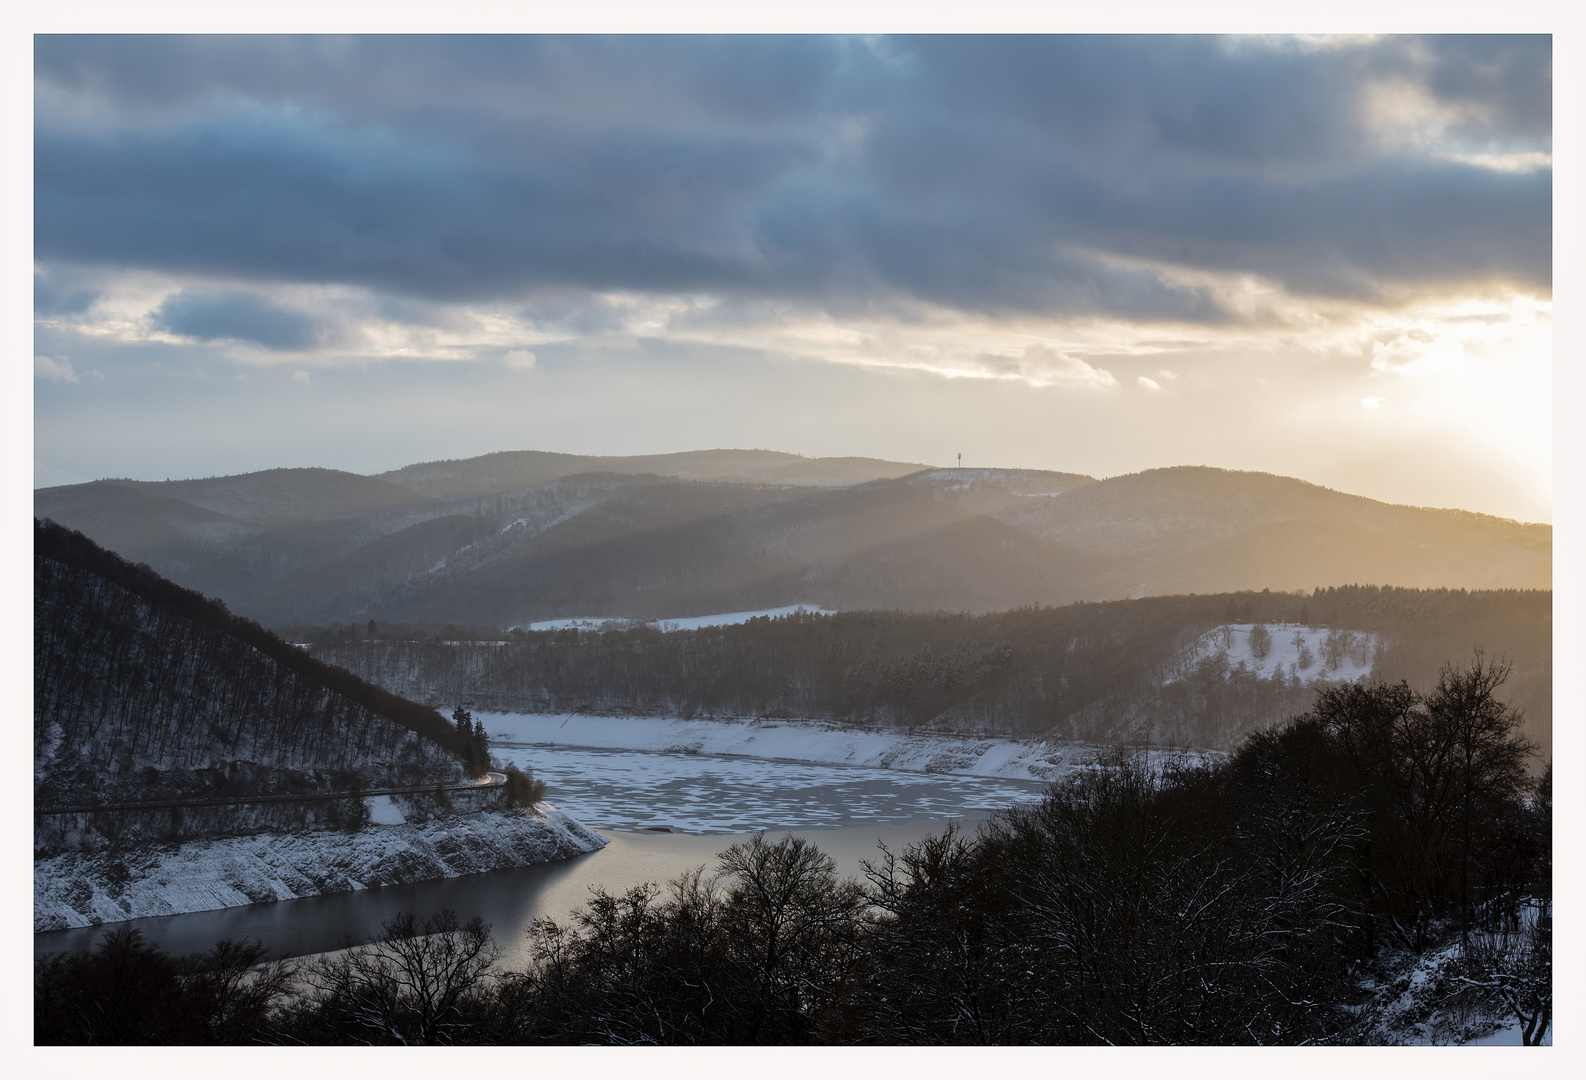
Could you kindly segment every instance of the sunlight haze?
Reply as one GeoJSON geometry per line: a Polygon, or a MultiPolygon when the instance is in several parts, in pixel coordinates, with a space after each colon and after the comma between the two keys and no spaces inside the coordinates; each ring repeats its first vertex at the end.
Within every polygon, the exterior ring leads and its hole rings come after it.
{"type": "Polygon", "coordinates": [[[118,476],[160,480],[310,464],[365,473],[513,448],[610,455],[760,447],[802,454],[1061,470],[1108,476],[1181,463],[1273,472],[1392,502],[1470,509],[1530,521],[1551,521],[1551,68],[1547,38],[1218,39],[1214,38],[42,38],[35,45],[35,486],[118,476]]]}

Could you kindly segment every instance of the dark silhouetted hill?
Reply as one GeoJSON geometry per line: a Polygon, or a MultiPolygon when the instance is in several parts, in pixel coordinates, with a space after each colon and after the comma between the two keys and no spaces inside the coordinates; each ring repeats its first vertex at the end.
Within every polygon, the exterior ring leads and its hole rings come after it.
{"type": "Polygon", "coordinates": [[[215,601],[189,591],[53,522],[35,522],[35,805],[41,807],[253,794],[293,794],[456,781],[462,774],[453,728],[434,709],[404,699],[311,656],[215,601]]]}

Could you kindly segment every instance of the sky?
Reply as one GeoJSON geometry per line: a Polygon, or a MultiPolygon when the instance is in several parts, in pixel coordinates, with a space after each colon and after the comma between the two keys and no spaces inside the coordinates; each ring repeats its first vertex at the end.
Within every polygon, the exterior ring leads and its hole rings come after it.
{"type": "Polygon", "coordinates": [[[1552,521],[1552,41],[1546,37],[505,37],[38,37],[33,46],[34,485],[122,476],[155,480],[311,464],[364,472],[515,448],[624,455],[728,447],[1082,472],[1101,477],[1184,463],[1275,472],[1390,501],[1552,521]]]}

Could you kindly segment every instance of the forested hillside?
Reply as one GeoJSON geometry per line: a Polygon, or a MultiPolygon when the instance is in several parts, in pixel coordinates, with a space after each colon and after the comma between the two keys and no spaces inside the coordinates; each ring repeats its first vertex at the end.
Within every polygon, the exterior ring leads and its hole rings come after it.
{"type": "Polygon", "coordinates": [[[1526,734],[1541,745],[1551,746],[1551,593],[1344,587],[1297,594],[1268,592],[1164,597],[1048,608],[1031,607],[985,615],[861,612],[754,619],[741,625],[666,632],[650,627],[604,631],[496,632],[386,625],[370,640],[362,627],[294,629],[319,655],[397,693],[442,706],[458,703],[500,711],[622,713],[676,716],[796,717],[1085,741],[1221,747],[1308,707],[1317,685],[1369,675],[1380,681],[1428,685],[1447,661],[1480,651],[1514,665],[1503,698],[1524,714],[1526,734]],[[1264,634],[1297,657],[1283,666],[1251,656],[1249,639],[1264,634]]]}
{"type": "Polygon", "coordinates": [[[108,480],[36,491],[35,513],[80,530],[110,548],[267,625],[324,624],[353,620],[515,627],[553,619],[600,617],[679,618],[807,603],[835,610],[997,611],[1035,604],[1264,589],[1307,591],[1344,582],[1375,582],[1404,588],[1551,588],[1552,528],[1452,510],[1392,505],[1269,474],[1182,466],[1102,479],[1066,472],[1011,469],[932,469],[867,459],[810,459],[764,452],[709,451],[628,459],[518,452],[416,465],[372,477],[321,469],[282,469],[236,476],[161,482],[108,480]]]}
{"type": "Polygon", "coordinates": [[[316,659],[205,597],[181,588],[51,522],[35,522],[35,808],[178,798],[343,791],[360,786],[426,784],[463,779],[455,730],[432,709],[408,702],[316,659]]]}

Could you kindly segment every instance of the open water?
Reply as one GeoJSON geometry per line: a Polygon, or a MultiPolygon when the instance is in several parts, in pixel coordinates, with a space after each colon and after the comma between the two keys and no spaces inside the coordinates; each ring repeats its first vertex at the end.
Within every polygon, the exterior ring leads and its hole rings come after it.
{"type": "MultiPolygon", "coordinates": [[[[836,860],[840,875],[861,876],[862,861],[879,859],[878,841],[897,851],[956,820],[973,823],[1008,805],[1038,798],[1043,786],[1031,781],[955,776],[693,754],[563,748],[492,746],[497,756],[530,765],[547,784],[547,800],[608,838],[605,849],[563,862],[316,897],[131,921],[146,937],[176,955],[205,949],[221,938],[260,939],[277,955],[306,956],[368,939],[396,912],[410,909],[423,916],[448,907],[464,919],[477,913],[491,924],[506,967],[520,967],[526,958],[524,931],[541,915],[563,921],[599,887],[615,893],[646,882],[663,884],[698,865],[714,870],[716,854],[753,831],[804,835],[836,860]]],[[[90,948],[105,932],[98,927],[34,934],[35,954],[90,948]]]]}

